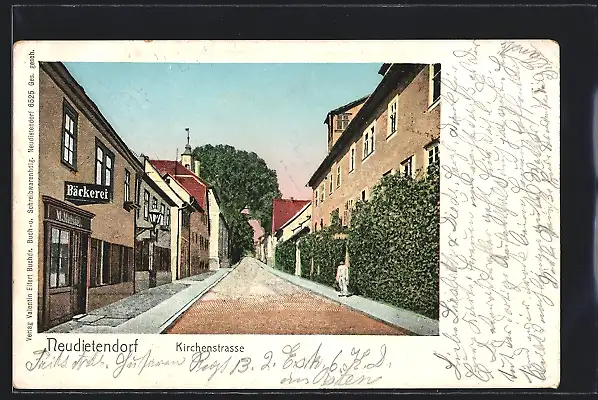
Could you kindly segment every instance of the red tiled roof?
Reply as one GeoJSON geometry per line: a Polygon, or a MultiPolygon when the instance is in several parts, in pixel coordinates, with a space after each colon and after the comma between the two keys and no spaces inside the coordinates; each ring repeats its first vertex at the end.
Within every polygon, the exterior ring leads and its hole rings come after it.
{"type": "Polygon", "coordinates": [[[183,166],[180,162],[171,160],[149,160],[152,165],[163,175],[167,173],[180,183],[187,192],[196,199],[198,203],[203,210],[207,210],[207,184],[202,179],[198,177],[190,170],[183,166]]]}
{"type": "Polygon", "coordinates": [[[261,225],[259,221],[254,219],[252,219],[248,221],[249,224],[252,228],[254,233],[253,238],[254,242],[256,241],[264,234],[264,230],[261,225]]]}
{"type": "Polygon", "coordinates": [[[311,201],[307,200],[281,199],[273,199],[273,208],[272,229],[272,233],[274,233],[288,221],[307,204],[311,201]]]}

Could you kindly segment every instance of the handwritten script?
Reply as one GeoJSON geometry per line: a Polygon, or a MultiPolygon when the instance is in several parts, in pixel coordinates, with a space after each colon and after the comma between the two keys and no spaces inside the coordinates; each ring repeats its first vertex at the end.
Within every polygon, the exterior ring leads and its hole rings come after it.
{"type": "Polygon", "coordinates": [[[474,380],[480,382],[520,382],[531,385],[542,385],[550,366],[558,368],[558,312],[559,286],[559,140],[558,65],[531,42],[498,42],[479,44],[475,41],[453,52],[453,58],[442,70],[442,99],[441,134],[443,155],[441,159],[441,270],[440,335],[447,345],[433,354],[457,380],[474,380]]]}
{"type": "Polygon", "coordinates": [[[276,380],[283,386],[302,386],[329,387],[366,386],[378,382],[393,364],[387,357],[386,344],[374,349],[354,347],[338,350],[331,356],[325,356],[322,343],[315,347],[296,343],[285,345],[277,350],[266,351],[262,356],[256,358],[241,354],[230,354],[198,351],[182,354],[176,354],[169,358],[154,357],[151,349],[137,353],[129,352],[112,353],[90,352],[73,353],[69,352],[51,352],[46,349],[35,351],[30,360],[26,362],[26,368],[29,372],[54,369],[69,370],[89,369],[102,371],[107,370],[114,379],[125,379],[133,375],[140,376],[150,370],[171,370],[178,374],[185,373],[193,376],[196,383],[198,379],[209,382],[218,377],[254,376],[266,374],[276,380]]]}

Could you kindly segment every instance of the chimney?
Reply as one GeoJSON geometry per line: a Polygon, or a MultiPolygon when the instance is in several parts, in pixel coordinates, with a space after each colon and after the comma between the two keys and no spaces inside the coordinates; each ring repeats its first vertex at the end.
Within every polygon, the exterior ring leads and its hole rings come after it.
{"type": "Polygon", "coordinates": [[[195,160],[194,163],[194,171],[193,171],[199,178],[200,174],[200,162],[199,160],[195,160]]]}

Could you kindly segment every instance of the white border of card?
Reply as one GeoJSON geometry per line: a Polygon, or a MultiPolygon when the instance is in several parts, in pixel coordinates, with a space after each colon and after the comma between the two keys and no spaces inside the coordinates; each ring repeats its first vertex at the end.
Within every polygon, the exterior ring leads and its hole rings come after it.
{"type": "MultiPolygon", "coordinates": [[[[487,40],[446,41],[225,41],[19,42],[14,46],[13,149],[13,383],[16,388],[47,389],[273,389],[464,388],[557,388],[560,380],[560,222],[560,144],[559,45],[551,40],[487,40]],[[438,336],[400,336],[171,335],[89,335],[37,333],[36,318],[27,318],[27,252],[37,261],[38,223],[32,223],[34,243],[28,243],[28,220],[41,218],[37,208],[28,214],[28,168],[38,171],[38,61],[141,62],[214,62],[309,63],[384,62],[442,64],[441,157],[440,319],[438,336]],[[104,353],[102,362],[80,362],[85,355],[73,352],[66,363],[56,352],[42,368],[36,361],[49,336],[65,341],[138,342],[136,363],[121,353],[104,353]],[[174,353],[175,343],[182,340],[189,343],[242,345],[246,351],[225,363],[230,354],[214,353],[201,365],[189,354],[174,353]],[[298,362],[288,362],[281,348],[298,345],[293,361],[306,360],[317,350],[320,363],[311,369],[298,362]],[[268,365],[268,351],[272,351],[279,363],[268,365]],[[28,138],[30,112],[36,124],[28,138]],[[369,356],[356,366],[355,357],[365,353],[369,356]]],[[[37,310],[37,285],[33,285],[33,310],[37,310]]],[[[34,188],[38,185],[36,172],[32,177],[34,188]]],[[[40,201],[34,189],[34,202],[40,201]]]]}

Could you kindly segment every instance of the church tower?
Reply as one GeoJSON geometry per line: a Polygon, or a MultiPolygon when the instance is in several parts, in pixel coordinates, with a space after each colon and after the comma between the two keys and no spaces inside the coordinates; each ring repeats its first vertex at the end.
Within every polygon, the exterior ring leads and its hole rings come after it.
{"type": "Polygon", "coordinates": [[[189,128],[185,128],[185,129],[187,133],[187,143],[185,147],[185,151],[181,154],[181,163],[187,168],[191,170],[195,169],[194,168],[193,161],[193,157],[192,150],[190,145],[189,128]]]}

